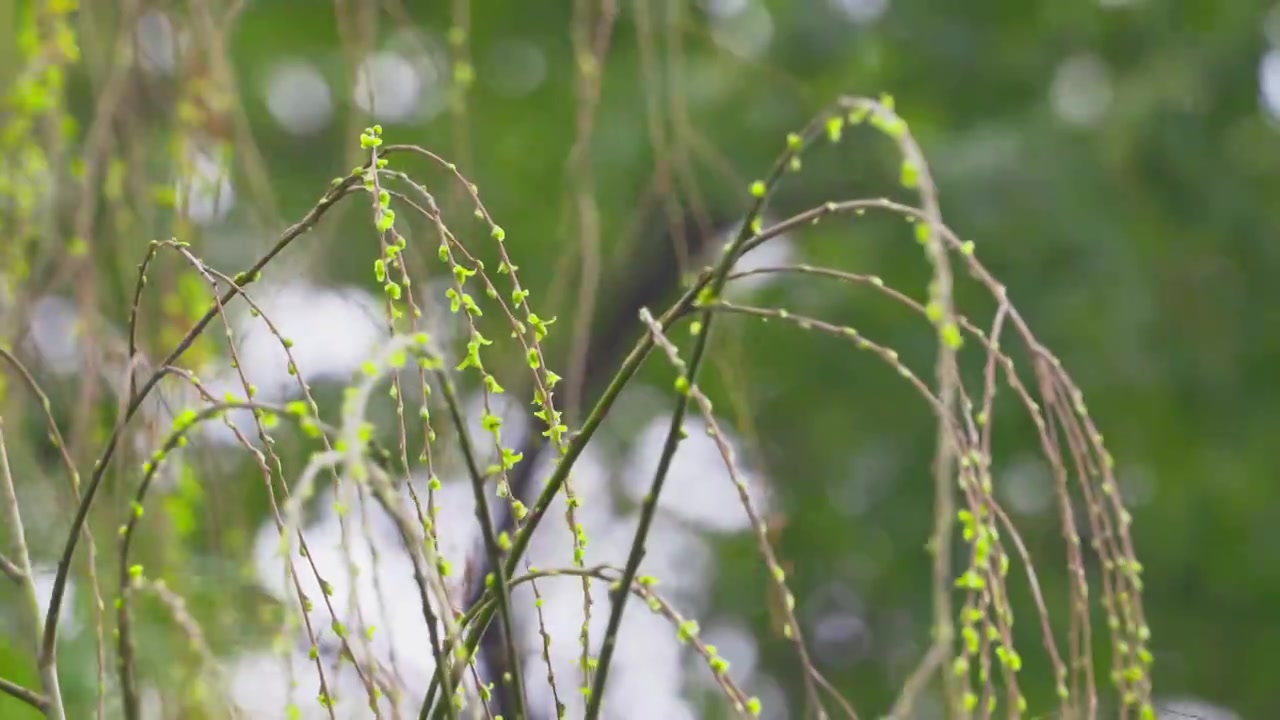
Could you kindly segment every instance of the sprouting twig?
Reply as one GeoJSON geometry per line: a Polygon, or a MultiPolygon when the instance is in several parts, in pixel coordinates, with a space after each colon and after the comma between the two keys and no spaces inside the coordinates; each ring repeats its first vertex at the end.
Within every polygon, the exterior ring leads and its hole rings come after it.
{"type": "Polygon", "coordinates": [[[493,585],[498,604],[499,615],[502,623],[512,688],[511,692],[517,717],[526,717],[527,702],[519,668],[519,654],[516,649],[508,574],[501,560],[501,551],[488,506],[482,471],[478,464],[467,433],[465,421],[451,384],[446,378],[441,378],[445,396],[453,422],[458,429],[458,443],[468,470],[476,503],[476,516],[481,528],[484,543],[494,575],[493,585]]]}
{"type": "MultiPolygon", "coordinates": [[[[769,541],[767,525],[757,512],[752,501],[746,484],[740,477],[734,455],[716,418],[710,401],[697,384],[689,384],[685,390],[697,403],[723,462],[756,535],[758,547],[776,591],[779,604],[785,617],[784,634],[794,643],[805,673],[825,688],[831,688],[812,662],[794,611],[795,600],[785,581],[785,574],[769,541]]],[[[640,310],[640,318],[676,368],[684,375],[688,370],[674,345],[646,307],[640,310]]],[[[837,693],[831,692],[851,720],[858,720],[857,712],[837,693]]]]}
{"type": "MultiPolygon", "coordinates": [[[[733,263],[748,249],[747,244],[758,233],[768,196],[807,144],[824,131],[831,110],[818,115],[796,138],[797,142],[789,142],[764,180],[754,182],[751,188],[753,201],[737,234],[695,297],[707,301],[715,300],[722,291],[733,263]]],[[[644,553],[644,546],[656,509],[657,502],[683,432],[683,423],[688,407],[689,395],[682,391],[673,412],[670,425],[653,480],[645,499],[622,581],[624,586],[633,580],[644,553]]],[[[619,593],[615,598],[603,641],[595,679],[588,699],[587,720],[596,720],[599,715],[606,681],[627,596],[619,593]]],[[[686,387],[695,383],[707,350],[714,317],[710,309],[704,309],[699,316],[699,329],[689,353],[686,372],[680,380],[686,387]]],[[[805,685],[808,702],[821,719],[826,717],[812,679],[806,674],[805,685]]]]}
{"type": "MultiPolygon", "coordinates": [[[[92,474],[85,488],[58,564],[52,586],[49,605],[44,621],[39,654],[41,663],[48,663],[55,651],[58,624],[73,558],[97,492],[123,435],[126,424],[137,414],[146,398],[158,384],[165,373],[156,370],[135,393],[131,393],[124,413],[111,432],[98,459],[95,463],[92,474]]],[[[252,282],[266,265],[298,237],[310,230],[328,210],[346,196],[357,179],[350,176],[325,193],[319,202],[299,221],[285,230],[278,242],[243,275],[245,283],[252,282]]],[[[188,350],[218,313],[218,307],[213,307],[204,314],[177,344],[160,366],[170,366],[188,350]]],[[[227,303],[236,294],[234,290],[227,292],[222,300],[227,303]]],[[[131,364],[134,360],[132,353],[128,360],[131,364]]]]}

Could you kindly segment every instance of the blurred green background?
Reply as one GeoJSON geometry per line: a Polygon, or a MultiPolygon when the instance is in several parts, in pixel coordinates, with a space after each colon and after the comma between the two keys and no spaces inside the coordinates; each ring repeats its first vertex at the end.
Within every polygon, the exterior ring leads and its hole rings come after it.
{"type": "MultiPolygon", "coordinates": [[[[1280,249],[1280,6],[1249,0],[924,1],[920,0],[634,0],[617,3],[589,154],[601,230],[597,320],[606,317],[648,248],[674,243],[671,225],[728,227],[746,209],[748,183],[765,173],[792,132],[838,95],[891,93],[932,165],[947,221],[1008,286],[1011,300],[1078,381],[1117,461],[1144,572],[1157,695],[1168,717],[1267,718],[1280,707],[1275,649],[1280,643],[1280,499],[1273,440],[1280,435],[1280,249]]],[[[76,364],[58,370],[48,349],[81,343],[62,329],[33,350],[24,332],[57,326],[78,306],[123,329],[137,266],[150,239],[177,235],[212,265],[231,273],[247,265],[360,158],[357,134],[378,121],[389,143],[417,143],[459,164],[502,227],[539,313],[559,316],[551,346],[567,369],[581,269],[571,150],[579,131],[573,3],[251,0],[223,27],[235,3],[83,2],[66,20],[79,38],[80,60],[66,62],[65,107],[30,109],[12,99],[38,60],[59,63],[49,20],[65,2],[0,0],[0,83],[12,100],[3,112],[5,203],[0,209],[0,333],[37,367],[86,467],[113,420],[116,400],[99,388],[90,414],[81,412],[89,374],[76,364]],[[106,93],[118,94],[112,160],[97,169],[93,235],[76,236],[86,132],[106,93]],[[222,194],[194,190],[184,213],[173,211],[174,178],[195,175],[223,185],[222,194]],[[50,153],[44,172],[23,158],[33,144],[50,153]],[[470,31],[449,37],[464,7],[470,31]],[[219,152],[229,152],[231,175],[219,172],[219,152]],[[35,182],[35,211],[19,198],[35,182]],[[174,161],[201,147],[191,168],[174,161]]],[[[750,464],[768,480],[781,555],[819,666],[867,717],[884,712],[928,641],[932,427],[929,409],[877,361],[829,338],[729,319],[705,379],[750,464]]],[[[147,562],[189,569],[177,580],[221,653],[255,641],[241,620],[260,611],[244,561],[266,507],[249,458],[207,471],[245,475],[243,483],[178,482],[165,505],[199,529],[147,562]]],[[[725,643],[757,658],[743,681],[779,717],[798,717],[802,689],[791,645],[772,629],[762,569],[749,531],[714,534],[699,621],[740,629],[725,643]]],[[[1032,426],[1006,391],[997,415],[996,489],[1022,530],[1051,606],[1065,607],[1067,577],[1056,510],[1032,426]]],[[[915,297],[923,297],[929,269],[901,221],[870,217],[829,221],[786,238],[786,258],[882,276],[915,297]]],[[[859,327],[926,375],[934,337],[926,324],[864,290],[791,277],[755,289],[752,301],[859,327]]],[[[782,187],[770,211],[779,219],[829,200],[887,195],[915,201],[897,187],[895,150],[877,133],[856,129],[837,145],[818,148],[782,187]]],[[[39,558],[53,560],[68,518],[63,478],[34,408],[10,377],[1,409],[18,478],[59,488],[52,499],[31,490],[26,522],[39,558]]],[[[377,292],[370,268],[375,248],[364,199],[354,198],[286,253],[271,272],[324,285],[358,285],[377,292]]],[[[142,310],[148,349],[158,354],[180,336],[206,291],[173,259],[142,310]]],[[[427,181],[463,241],[493,251],[444,174],[413,159],[396,165],[427,181]]],[[[91,716],[93,638],[81,630],[66,639],[64,682],[79,717],[91,716]]],[[[1030,614],[1019,626],[1031,707],[1049,702],[1053,685],[1030,614]]],[[[0,675],[34,684],[24,631],[13,614],[0,641],[0,675]]],[[[986,326],[993,307],[973,285],[961,282],[959,308],[986,326]]],[[[122,506],[133,479],[117,469],[99,525],[122,506]]],[[[655,359],[645,371],[662,412],[671,372],[655,359]]],[[[429,224],[411,221],[407,234],[432,257],[437,241],[429,224]]],[[[221,337],[193,349],[193,367],[224,352],[221,337]]],[[[624,447],[633,428],[621,420],[606,427],[624,447]]],[[[0,696],[0,717],[24,717],[25,709],[0,696]]],[[[697,716],[717,717],[710,703],[688,705],[697,716]]],[[[88,623],[89,597],[79,594],[79,620],[88,623]]],[[[626,464],[606,438],[608,462],[626,464]]],[[[583,2],[595,19],[608,4],[583,2]]],[[[115,555],[108,531],[99,550],[115,555]]]]}

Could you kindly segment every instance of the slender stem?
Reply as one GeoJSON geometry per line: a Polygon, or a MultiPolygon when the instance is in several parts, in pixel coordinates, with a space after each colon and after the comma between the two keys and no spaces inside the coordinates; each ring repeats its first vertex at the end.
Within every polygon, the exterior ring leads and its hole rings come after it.
{"type": "MultiPolygon", "coordinates": [[[[639,369],[655,344],[651,333],[643,333],[627,356],[577,433],[572,437],[566,450],[532,506],[522,530],[515,534],[506,562],[506,570],[509,577],[518,570],[518,563],[529,544],[533,533],[560,491],[574,464],[624,388],[639,369]]],[[[740,256],[771,239],[830,215],[852,214],[862,210],[880,210],[928,220],[922,210],[883,199],[865,199],[822,204],[782,222],[754,233],[750,232],[750,223],[744,223],[743,231],[747,236],[736,251],[728,256],[740,256]]],[[[696,279],[688,290],[657,320],[665,331],[677,320],[691,311],[699,294],[712,282],[716,274],[716,270],[704,270],[696,279]]],[[[478,602],[470,609],[476,614],[465,644],[469,651],[477,647],[496,610],[495,604],[478,602]]],[[[810,125],[804,133],[807,142],[822,126],[825,116],[810,125]]],[[[790,160],[790,155],[784,155],[774,169],[771,180],[775,179],[790,160]]],[[[423,720],[430,715],[430,704],[425,701],[419,717],[423,720]]],[[[434,677],[427,698],[437,691],[434,677]]],[[[811,701],[815,694],[810,690],[811,701]]]]}
{"type": "MultiPolygon", "coordinates": [[[[623,614],[629,595],[626,590],[634,580],[645,553],[645,543],[658,505],[658,501],[678,445],[684,434],[683,421],[687,412],[690,398],[688,388],[695,384],[709,345],[714,316],[709,308],[702,311],[700,317],[701,328],[694,340],[685,374],[681,379],[684,388],[676,404],[662,452],[649,492],[645,496],[630,553],[618,586],[620,590],[615,596],[603,643],[594,681],[589,695],[586,716],[587,720],[597,720],[623,614]]],[[[705,287],[698,291],[700,296],[705,292],[712,300],[721,293],[733,264],[755,234],[755,228],[763,212],[768,191],[775,187],[788,166],[790,160],[803,146],[787,148],[775,162],[767,178],[753,192],[755,197],[733,242],[721,258],[705,287]]],[[[812,121],[803,135],[811,138],[821,126],[818,121],[812,121]]],[[[806,674],[806,685],[811,697],[817,696],[806,674]]],[[[651,348],[654,341],[650,333],[646,333],[651,348]]],[[[826,112],[819,118],[825,121],[826,112]]]]}
{"type": "Polygon", "coordinates": [[[49,700],[39,693],[0,676],[0,692],[8,695],[33,707],[43,714],[47,714],[50,705],[49,700]]]}
{"type": "MultiPolygon", "coordinates": [[[[606,629],[596,674],[589,697],[586,717],[590,720],[595,720],[599,715],[606,681],[615,649],[623,611],[630,594],[626,591],[634,580],[640,563],[646,552],[645,541],[656,513],[659,496],[663,487],[678,444],[684,435],[683,422],[688,406],[688,395],[682,395],[676,406],[668,433],[650,491],[645,496],[633,543],[621,579],[616,585],[617,589],[606,629]]],[[[689,367],[688,378],[694,377],[703,356],[700,345],[695,345],[695,352],[689,367]]],[[[704,321],[702,336],[706,335],[709,328],[704,321]]],[[[704,313],[704,318],[710,319],[710,315],[704,313]]]]}
{"type": "MultiPolygon", "coordinates": [[[[627,590],[634,580],[645,552],[645,541],[655,516],[659,497],[679,442],[684,436],[683,421],[688,408],[689,397],[686,391],[678,400],[650,490],[645,497],[630,554],[617,587],[596,670],[596,674],[589,695],[586,716],[587,720],[595,720],[599,715],[604,689],[615,648],[623,611],[630,596],[627,590]]],[[[695,341],[685,378],[690,386],[694,383],[704,357],[713,316],[709,311],[703,311],[701,320],[703,326],[695,341]]],[[[717,294],[723,286],[732,254],[731,250],[711,281],[712,292],[717,294]]],[[[745,226],[734,246],[735,251],[750,233],[745,226]]],[[[646,333],[646,352],[653,347],[654,341],[650,333],[646,333]]]]}
{"type": "MultiPolygon", "coordinates": [[[[239,291],[233,287],[194,325],[136,393],[132,393],[123,415],[116,423],[101,455],[95,463],[92,474],[81,499],[57,567],[52,589],[48,611],[45,617],[39,659],[42,664],[49,662],[55,652],[58,622],[75,551],[94,499],[121,439],[125,427],[140,409],[145,399],[165,374],[164,368],[173,364],[194,342],[218,313],[218,308],[233,298],[239,291]]],[[[244,286],[256,280],[262,268],[295,239],[312,228],[326,211],[346,195],[359,178],[349,177],[326,193],[316,205],[297,223],[286,229],[277,243],[244,274],[240,285],[244,286]]]]}
{"type": "Polygon", "coordinates": [[[21,585],[24,580],[25,575],[19,567],[15,563],[4,556],[0,554],[0,571],[14,582],[21,585]]]}
{"type": "MultiPolygon", "coordinates": [[[[517,571],[519,561],[531,541],[533,533],[563,486],[573,466],[625,387],[638,370],[655,344],[651,335],[647,333],[641,337],[588,416],[579,432],[572,438],[541,493],[531,508],[521,531],[515,535],[505,563],[505,570],[509,578],[517,571]]],[[[658,321],[667,327],[690,309],[698,292],[710,277],[707,273],[658,321]]],[[[477,646],[496,609],[495,604],[488,604],[476,612],[474,626],[466,639],[466,648],[470,651],[477,646]]],[[[427,717],[427,709],[424,705],[421,717],[427,717]]]]}
{"type": "MultiPolygon", "coordinates": [[[[12,542],[18,570],[22,576],[21,587],[23,594],[23,603],[29,625],[33,630],[39,627],[41,611],[19,506],[4,439],[4,421],[0,416],[0,499],[4,509],[6,524],[11,528],[12,542]]],[[[40,706],[48,720],[66,720],[57,672],[56,653],[51,649],[48,653],[41,652],[36,660],[44,691],[47,695],[40,706]]],[[[2,689],[15,697],[24,698],[19,692],[24,689],[7,681],[2,689]]],[[[32,693],[31,698],[39,697],[32,693]]],[[[34,639],[39,642],[38,634],[34,639]]]]}
{"type": "MultiPolygon", "coordinates": [[[[529,545],[532,535],[561,489],[573,466],[625,387],[640,368],[654,346],[654,339],[650,333],[643,333],[627,356],[577,433],[572,437],[564,455],[560,459],[542,491],[533,504],[521,531],[515,534],[506,562],[508,577],[518,570],[518,562],[529,545]]],[[[741,252],[745,253],[772,238],[782,235],[794,227],[831,214],[853,213],[861,209],[884,209],[892,212],[919,213],[914,208],[878,200],[864,200],[824,204],[783,223],[764,229],[744,241],[741,252]]],[[[692,310],[697,296],[714,278],[713,270],[702,271],[691,287],[657,320],[664,330],[692,310]]],[[[496,609],[493,604],[477,605],[475,622],[466,640],[466,647],[470,650],[477,646],[496,609]]],[[[429,716],[429,705],[424,703],[420,716],[424,720],[429,716]]],[[[434,680],[429,695],[436,689],[434,680]]]]}
{"type": "MultiPolygon", "coordinates": [[[[484,543],[494,577],[492,588],[497,600],[497,607],[502,625],[510,679],[513,686],[514,717],[523,719],[528,717],[526,710],[527,704],[520,666],[520,659],[515,645],[508,578],[511,574],[501,561],[501,553],[485,494],[484,473],[477,463],[467,432],[467,428],[451,382],[442,372],[437,376],[442,386],[451,417],[458,430],[458,442],[470,475],[476,502],[476,515],[481,527],[484,543]]],[[[445,698],[446,704],[451,703],[453,698],[445,698]]]]}

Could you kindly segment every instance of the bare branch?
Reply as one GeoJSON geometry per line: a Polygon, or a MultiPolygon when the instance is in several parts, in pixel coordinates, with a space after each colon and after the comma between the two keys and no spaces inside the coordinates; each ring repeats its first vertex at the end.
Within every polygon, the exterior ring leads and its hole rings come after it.
{"type": "MultiPolygon", "coordinates": [[[[38,644],[41,613],[39,600],[26,541],[26,536],[4,438],[4,421],[0,416],[0,503],[3,507],[6,523],[11,529],[13,552],[16,557],[17,569],[22,579],[19,583],[23,596],[23,606],[28,627],[34,632],[33,640],[38,644]]],[[[47,698],[5,680],[0,686],[6,693],[27,701],[42,710],[48,720],[66,720],[58,679],[55,653],[51,651],[38,657],[38,668],[47,698]],[[38,699],[39,703],[31,702],[38,699]]]]}

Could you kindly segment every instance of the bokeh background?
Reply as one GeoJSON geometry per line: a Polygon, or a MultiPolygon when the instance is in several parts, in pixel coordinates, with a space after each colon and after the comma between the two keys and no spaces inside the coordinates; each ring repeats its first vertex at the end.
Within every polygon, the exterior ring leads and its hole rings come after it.
{"type": "MultiPolygon", "coordinates": [[[[389,143],[417,143],[453,161],[481,190],[540,313],[559,317],[551,341],[560,373],[571,371],[577,314],[591,307],[597,333],[639,334],[633,315],[609,320],[636,284],[655,283],[646,260],[734,225],[787,136],[838,95],[891,93],[932,165],[946,219],[1008,286],[1011,299],[1078,381],[1115,457],[1144,573],[1160,717],[1265,718],[1280,710],[1280,495],[1274,441],[1280,434],[1280,244],[1280,5],[1252,0],[967,0],[725,0],[446,2],[279,0],[220,2],[0,0],[0,142],[0,339],[29,362],[86,469],[114,421],[135,268],[151,239],[176,237],[228,274],[247,266],[361,158],[359,130],[379,122],[389,143]],[[615,8],[585,165],[572,162],[584,102],[573,32],[587,27],[590,43],[615,8]],[[598,208],[598,244],[587,243],[576,202],[587,186],[598,208]],[[53,66],[61,80],[37,92],[53,66]]],[[[885,711],[929,640],[932,421],[927,407],[876,360],[791,326],[725,321],[705,378],[768,517],[817,665],[869,717],[885,711]]],[[[292,641],[272,643],[283,593],[257,465],[219,428],[200,438],[166,479],[144,560],[185,598],[225,671],[231,696],[257,717],[283,717],[292,662],[304,701],[315,697],[292,641]]],[[[732,663],[732,673],[773,718],[798,718],[802,691],[793,648],[780,634],[752,534],[712,443],[695,431],[678,458],[646,567],[732,663]]],[[[377,245],[363,199],[352,199],[270,265],[256,296],[292,339],[303,376],[330,402],[385,335],[372,264],[377,245]]],[[[578,473],[594,561],[621,562],[666,427],[671,371],[655,358],[622,401],[578,473]]],[[[708,673],[665,623],[632,606],[606,714],[620,718],[721,717],[708,673]]],[[[996,489],[1022,529],[1051,605],[1064,608],[1068,582],[1050,476],[1030,424],[1007,395],[997,412],[996,489]]],[[[873,274],[922,298],[929,270],[902,221],[870,217],[830,221],[771,243],[743,263],[806,262],[873,274]]],[[[67,485],[35,406],[10,376],[0,406],[35,559],[50,573],[71,515],[67,485]]],[[[756,302],[859,327],[926,374],[934,336],[927,324],[867,291],[791,277],[753,282],[736,291],[756,302]]],[[[832,199],[899,195],[894,147],[876,132],[850,130],[839,144],[819,148],[781,189],[770,210],[779,219],[832,199]]],[[[374,528],[357,552],[379,557],[354,583],[413,688],[431,673],[409,575],[390,532],[374,528]]],[[[164,259],[141,308],[145,350],[160,356],[207,306],[207,284],[176,259],[164,259]]],[[[201,717],[181,699],[194,661],[164,612],[154,611],[141,626],[149,711],[157,717],[201,717]]],[[[63,637],[64,686],[76,717],[91,717],[95,680],[93,598],[78,575],[63,637]]],[[[242,306],[230,311],[243,366],[268,398],[290,399],[292,385],[275,341],[242,306]]],[[[111,530],[137,479],[133,471],[179,396],[139,423],[95,517],[105,568],[114,554],[111,530]]],[[[570,678],[582,605],[576,580],[544,585],[559,665],[570,678]]],[[[492,258],[492,245],[444,174],[409,159],[402,166],[428,184],[461,238],[492,258]]],[[[26,637],[6,587],[0,675],[35,683],[26,637]]],[[[1053,682],[1029,614],[1020,627],[1031,707],[1049,703],[1053,682]]],[[[214,387],[236,387],[220,329],[183,360],[214,387]]],[[[468,493],[460,471],[442,478],[455,555],[470,550],[468,493]]],[[[466,340],[444,306],[443,285],[415,286],[442,347],[457,354],[466,340]]],[[[536,564],[569,564],[568,531],[552,516],[532,549],[536,564]]],[[[316,547],[337,546],[339,530],[320,502],[309,533],[316,547]]],[[[430,260],[437,242],[430,225],[412,219],[400,227],[430,260]]],[[[959,306],[984,325],[992,306],[964,283],[959,306]]],[[[0,696],[0,717],[25,718],[29,709],[0,696]]],[[[337,554],[331,560],[335,583],[353,587],[337,554]]],[[[534,621],[531,598],[519,596],[526,627],[534,621]]],[[[511,432],[519,434],[519,399],[511,401],[511,432]]],[[[940,717],[936,701],[919,707],[919,718],[940,717]]],[[[357,691],[345,716],[362,718],[357,691]]]]}

